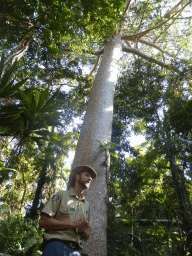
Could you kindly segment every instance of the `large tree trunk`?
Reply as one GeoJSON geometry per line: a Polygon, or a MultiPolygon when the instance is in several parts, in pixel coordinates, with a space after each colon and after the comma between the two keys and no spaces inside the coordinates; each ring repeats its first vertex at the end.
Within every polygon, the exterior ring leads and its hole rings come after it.
{"type": "Polygon", "coordinates": [[[92,220],[93,224],[92,229],[92,235],[86,244],[84,251],[90,255],[107,255],[107,233],[106,235],[107,221],[108,184],[107,169],[102,164],[106,159],[107,156],[105,150],[101,150],[100,143],[105,144],[106,142],[110,142],[111,138],[113,106],[115,87],[118,71],[118,63],[122,49],[120,36],[117,36],[105,44],[104,53],[101,63],[94,82],[87,109],[83,125],[77,147],[72,169],[78,165],[88,165],[92,167],[97,171],[98,177],[92,182],[91,187],[86,194],[87,199],[90,203],[92,215],[92,220]]]}

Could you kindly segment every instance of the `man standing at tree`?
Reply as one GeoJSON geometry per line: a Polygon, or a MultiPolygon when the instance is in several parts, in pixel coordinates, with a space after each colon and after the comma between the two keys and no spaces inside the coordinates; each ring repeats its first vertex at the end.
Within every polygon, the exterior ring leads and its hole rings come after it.
{"type": "Polygon", "coordinates": [[[39,226],[45,228],[46,230],[44,239],[45,243],[45,247],[42,256],[74,256],[72,255],[81,256],[80,252],[83,247],[83,240],[85,241],[89,238],[90,234],[90,228],[91,224],[90,215],[90,210],[89,203],[85,199],[83,195],[85,189],[88,189],[91,183],[92,179],[96,178],[97,175],[94,169],[88,166],[79,166],[72,170],[69,180],[68,187],[67,191],[60,191],[52,197],[52,198],[44,208],[43,208],[39,222],[39,226]]]}

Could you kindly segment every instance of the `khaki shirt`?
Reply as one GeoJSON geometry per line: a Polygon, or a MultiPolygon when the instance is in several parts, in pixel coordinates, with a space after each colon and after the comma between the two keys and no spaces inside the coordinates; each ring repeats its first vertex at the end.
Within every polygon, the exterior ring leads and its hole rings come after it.
{"type": "MultiPolygon", "coordinates": [[[[52,198],[43,209],[42,212],[48,214],[49,216],[59,220],[69,220],[74,221],[82,217],[88,218],[91,227],[90,210],[89,203],[86,201],[84,197],[80,199],[77,197],[72,187],[68,190],[64,191],[60,191],[52,197],[52,198]]],[[[56,231],[52,231],[46,230],[45,237],[46,240],[53,238],[70,241],[77,242],[82,249],[83,246],[82,241],[75,229],[65,229],[67,230],[56,231]]]]}

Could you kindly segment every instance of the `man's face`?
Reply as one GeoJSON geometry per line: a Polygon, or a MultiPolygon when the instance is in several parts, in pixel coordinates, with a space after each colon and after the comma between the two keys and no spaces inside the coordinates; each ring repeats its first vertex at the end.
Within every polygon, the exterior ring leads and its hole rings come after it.
{"type": "Polygon", "coordinates": [[[90,186],[92,180],[91,173],[88,171],[82,171],[81,173],[77,175],[77,179],[79,184],[80,184],[85,188],[83,189],[88,189],[90,186]]]}

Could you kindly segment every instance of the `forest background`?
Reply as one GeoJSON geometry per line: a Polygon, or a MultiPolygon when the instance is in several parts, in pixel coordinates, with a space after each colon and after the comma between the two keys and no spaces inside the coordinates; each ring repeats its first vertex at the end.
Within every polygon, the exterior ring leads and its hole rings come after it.
{"type": "Polygon", "coordinates": [[[76,149],[82,124],[76,124],[77,119],[83,122],[88,102],[94,82],[103,54],[107,49],[108,42],[120,36],[122,44],[122,52],[118,68],[118,77],[115,91],[111,142],[97,141],[99,147],[110,154],[110,167],[105,161],[101,164],[106,168],[107,194],[107,212],[105,218],[107,222],[107,255],[192,255],[192,209],[191,200],[192,188],[191,184],[192,174],[191,160],[192,156],[192,125],[191,74],[192,48],[191,1],[142,0],[116,1],[110,0],[80,1],[76,0],[70,1],[2,0],[0,4],[0,44],[1,50],[0,73],[0,235],[0,252],[12,255],[41,255],[40,248],[44,230],[37,228],[40,211],[47,201],[57,190],[66,188],[70,171],[65,162],[76,149]],[[146,141],[134,147],[130,143],[132,133],[144,136],[146,141]]]}

